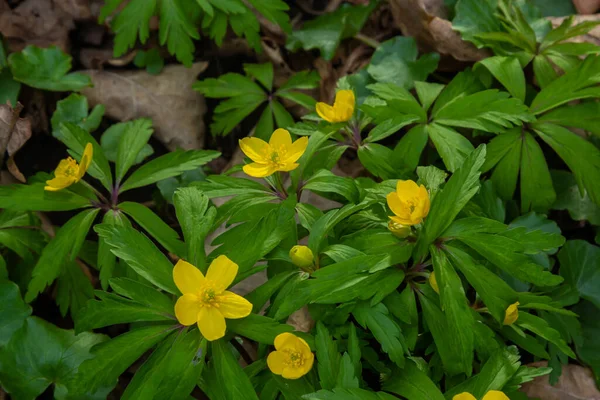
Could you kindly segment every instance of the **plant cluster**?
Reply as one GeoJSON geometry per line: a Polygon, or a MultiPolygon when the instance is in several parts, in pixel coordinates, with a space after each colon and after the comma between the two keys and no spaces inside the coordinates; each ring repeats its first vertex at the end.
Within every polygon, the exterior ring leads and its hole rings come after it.
{"type": "MultiPolygon", "coordinates": [[[[438,54],[419,55],[412,38],[397,37],[378,45],[367,68],[339,80],[334,102],[318,102],[300,90],[316,88],[319,76],[301,71],[276,89],[272,64],[245,64],[244,75],[231,73],[197,82],[193,89],[223,101],[214,109],[213,134],[225,135],[262,106],[253,134],[238,141],[246,160],[223,174],[211,174],[207,164],[221,155],[213,150],[179,150],[151,158],[152,121],[145,118],[118,123],[98,134],[105,108],[89,109],[86,97],[75,93],[58,102],[51,121],[52,135],[66,146],[68,152],[52,174],[40,171],[25,183],[0,187],[0,384],[14,399],[34,399],[52,385],[56,399],[106,399],[124,373],[137,363],[121,399],[186,399],[197,388],[209,399],[364,400],[518,400],[527,398],[518,388],[537,377],[547,375],[555,383],[563,365],[577,361],[590,366],[599,377],[598,332],[600,247],[563,229],[553,217],[565,209],[573,220],[600,226],[600,151],[597,136],[600,72],[600,47],[567,41],[594,28],[593,22],[574,26],[570,18],[554,30],[526,1],[458,0],[453,23],[464,39],[495,53],[443,82],[428,77],[437,68],[438,54]],[[175,185],[171,200],[174,217],[169,221],[149,205],[125,199],[137,189],[150,187],[204,167],[207,176],[175,185]],[[62,314],[73,318],[74,330],[61,329],[31,314],[39,296],[52,292],[62,314]],[[365,172],[355,178],[332,172],[344,154],[356,157],[365,172]],[[39,213],[62,212],[69,216],[56,232],[43,226],[39,213]],[[300,104],[310,112],[296,123],[282,100],[300,104]],[[239,283],[262,274],[267,280],[241,295],[239,283]],[[292,325],[294,315],[309,313],[309,329],[292,325]],[[312,195],[330,201],[326,210],[307,201],[312,195]],[[544,368],[525,364],[546,359],[544,368]]],[[[202,0],[195,1],[133,0],[123,5],[111,24],[116,33],[115,52],[121,55],[139,39],[147,40],[149,18],[160,15],[160,38],[184,65],[193,61],[193,41],[200,27],[219,41],[228,26],[257,45],[256,11],[286,29],[286,4],[280,1],[202,0]]],[[[70,58],[54,48],[28,48],[7,58],[12,80],[37,88],[60,91],[80,89],[90,83],[83,74],[70,73],[70,58]]],[[[342,40],[357,34],[377,2],[366,7],[346,6],[318,18],[290,34],[291,48],[319,49],[329,58],[342,40]],[[321,24],[335,28],[335,40],[313,46],[321,24]]],[[[122,1],[107,1],[102,15],[113,14],[122,1]]]]}

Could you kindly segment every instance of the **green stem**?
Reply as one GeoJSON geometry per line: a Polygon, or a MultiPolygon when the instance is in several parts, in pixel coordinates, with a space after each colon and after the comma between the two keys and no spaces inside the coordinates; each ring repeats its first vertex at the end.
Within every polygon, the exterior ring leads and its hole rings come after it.
{"type": "Polygon", "coordinates": [[[110,204],[106,197],[100,192],[90,184],[85,181],[83,179],[78,182],[80,182],[85,186],[90,189],[104,202],[108,205],[110,205],[110,204]]]}
{"type": "Polygon", "coordinates": [[[380,42],[363,34],[359,32],[353,37],[356,39],[367,45],[376,49],[380,46],[380,42]]]}

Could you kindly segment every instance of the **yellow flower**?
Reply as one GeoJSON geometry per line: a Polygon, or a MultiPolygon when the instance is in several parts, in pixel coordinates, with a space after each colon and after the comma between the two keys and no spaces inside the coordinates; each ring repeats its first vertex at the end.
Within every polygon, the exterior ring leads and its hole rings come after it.
{"type": "Polygon", "coordinates": [[[505,312],[505,316],[503,324],[506,325],[511,325],[515,322],[517,321],[519,315],[518,314],[518,306],[521,304],[518,302],[516,302],[510,305],[509,305],[505,312]]]}
{"type": "Polygon", "coordinates": [[[70,186],[75,183],[79,182],[85,174],[91,163],[93,154],[93,147],[91,143],[86,144],[81,160],[79,165],[72,157],[61,160],[54,172],[55,177],[53,179],[46,181],[47,186],[44,189],[48,191],[57,191],[70,186]]]}
{"type": "Polygon", "coordinates": [[[353,90],[339,90],[336,94],[333,106],[327,104],[319,101],[316,106],[316,111],[319,116],[330,123],[345,122],[351,119],[354,112],[355,104],[355,96],[353,90]]]}
{"type": "Polygon", "coordinates": [[[284,378],[289,379],[297,379],[309,372],[313,365],[314,361],[314,356],[305,340],[290,333],[281,333],[275,339],[274,344],[276,351],[271,352],[268,356],[267,363],[270,370],[275,374],[280,375],[284,378]]]}
{"type": "Polygon", "coordinates": [[[314,256],[312,251],[306,246],[296,245],[290,250],[289,255],[294,265],[300,268],[307,268],[313,266],[314,262],[314,256]]]}
{"type": "Polygon", "coordinates": [[[289,171],[293,170],[299,166],[296,162],[304,153],[308,144],[308,137],[302,137],[292,143],[291,135],[286,129],[277,129],[273,133],[268,143],[258,138],[253,137],[249,137],[239,140],[240,149],[254,162],[244,166],[243,171],[250,176],[260,178],[269,176],[278,171],[289,171]]]}
{"type": "Polygon", "coordinates": [[[429,283],[432,288],[435,292],[439,294],[439,289],[435,275],[435,272],[432,271],[429,277],[429,283]]]}
{"type": "MultiPolygon", "coordinates": [[[[502,391],[491,390],[486,393],[482,400],[510,400],[502,391]]],[[[464,392],[457,395],[453,396],[452,400],[476,400],[476,398],[471,394],[467,392],[464,392]]]]}
{"type": "Polygon", "coordinates": [[[396,192],[392,192],[387,195],[387,204],[395,215],[389,218],[396,223],[403,225],[410,226],[418,224],[428,215],[430,207],[430,202],[429,195],[426,189],[423,185],[418,186],[414,181],[410,180],[403,181],[401,179],[397,184],[396,192]]]}
{"type": "Polygon", "coordinates": [[[221,255],[212,262],[207,271],[206,277],[193,265],[180,259],[173,269],[173,278],[176,285],[183,295],[177,301],[175,305],[175,314],[179,322],[183,325],[189,326],[197,323],[201,333],[207,340],[211,341],[219,339],[225,335],[226,327],[225,318],[232,319],[244,318],[252,312],[252,304],[242,297],[232,292],[225,290],[233,281],[238,271],[238,265],[231,261],[227,256],[221,255]]]}
{"type": "Polygon", "coordinates": [[[406,226],[395,222],[391,220],[389,221],[388,222],[388,228],[393,235],[397,237],[402,239],[407,237],[411,235],[411,230],[410,226],[406,226]]]}

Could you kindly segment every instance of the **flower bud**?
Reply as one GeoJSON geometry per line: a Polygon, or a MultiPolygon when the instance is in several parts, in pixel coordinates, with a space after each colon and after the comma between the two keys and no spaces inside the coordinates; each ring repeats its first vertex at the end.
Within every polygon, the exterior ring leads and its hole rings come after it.
{"type": "Polygon", "coordinates": [[[435,292],[439,294],[439,289],[435,275],[435,272],[431,272],[431,273],[429,277],[429,283],[432,288],[435,292]]]}
{"type": "Polygon", "coordinates": [[[308,268],[313,266],[314,262],[314,256],[311,250],[307,246],[297,245],[290,250],[289,255],[294,265],[298,267],[303,269],[308,268]]]}
{"type": "Polygon", "coordinates": [[[511,325],[515,322],[516,322],[519,316],[518,310],[519,302],[516,302],[508,306],[505,312],[505,317],[503,323],[505,325],[511,325]]]}
{"type": "Polygon", "coordinates": [[[402,239],[408,237],[411,233],[411,228],[410,226],[406,226],[393,221],[394,220],[389,220],[388,223],[388,228],[393,235],[397,237],[402,239]]]}

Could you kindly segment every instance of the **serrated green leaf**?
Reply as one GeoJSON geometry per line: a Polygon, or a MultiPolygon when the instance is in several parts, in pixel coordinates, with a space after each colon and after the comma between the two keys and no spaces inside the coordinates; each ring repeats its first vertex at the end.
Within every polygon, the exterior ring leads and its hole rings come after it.
{"type": "Polygon", "coordinates": [[[78,263],[74,261],[66,261],[62,275],[58,277],[56,287],[56,301],[62,316],[65,316],[70,309],[71,315],[77,315],[89,299],[93,298],[93,291],[94,289],[90,280],[83,271],[78,263]]]}
{"type": "Polygon", "coordinates": [[[200,36],[193,20],[193,16],[184,8],[184,4],[189,7],[192,3],[185,4],[180,0],[173,0],[169,1],[161,1],[159,7],[160,17],[159,38],[161,45],[167,45],[168,51],[176,56],[177,60],[187,67],[191,67],[194,57],[194,53],[195,47],[192,39],[199,39],[200,36]]]}
{"type": "Polygon", "coordinates": [[[193,184],[193,186],[200,188],[205,195],[210,199],[229,196],[236,196],[244,194],[264,194],[270,190],[261,183],[253,181],[249,179],[223,175],[210,175],[205,181],[201,181],[193,184]]]}
{"type": "Polygon", "coordinates": [[[64,271],[64,264],[69,260],[74,260],[77,256],[92,224],[100,209],[90,209],[82,212],[73,217],[60,228],[56,235],[48,244],[44,249],[32,273],[32,278],[29,283],[27,293],[25,297],[27,302],[31,302],[48,285],[61,275],[64,271]]]}
{"type": "Polygon", "coordinates": [[[400,162],[407,170],[412,171],[417,167],[422,153],[428,141],[428,133],[425,124],[419,124],[409,130],[407,134],[403,136],[396,146],[393,152],[394,158],[400,160],[400,162]]]}
{"type": "Polygon", "coordinates": [[[96,105],[88,115],[88,102],[86,97],[79,94],[73,93],[66,98],[56,103],[56,111],[52,114],[51,123],[53,132],[58,131],[61,123],[69,122],[77,125],[89,132],[95,131],[100,126],[105,109],[104,105],[96,105]]]}
{"type": "Polygon", "coordinates": [[[372,174],[383,179],[390,179],[396,175],[393,162],[394,154],[388,147],[375,143],[369,143],[358,148],[358,157],[363,166],[372,174]]]}
{"type": "Polygon", "coordinates": [[[328,193],[335,193],[342,196],[351,203],[356,203],[359,199],[359,192],[354,182],[351,178],[344,177],[340,177],[327,170],[323,169],[316,173],[304,184],[303,189],[311,190],[317,193],[323,192],[328,193]]]}
{"type": "MultiPolygon", "coordinates": [[[[116,256],[110,251],[110,247],[102,237],[98,237],[98,253],[97,266],[100,271],[99,276],[103,291],[108,289],[109,280],[112,276],[116,263],[116,256]]],[[[101,223],[109,225],[131,226],[129,220],[125,217],[123,213],[117,210],[110,210],[106,212],[101,223]]]]}
{"type": "Polygon", "coordinates": [[[479,61],[479,64],[485,67],[508,91],[512,96],[524,102],[526,89],[525,76],[517,58],[511,57],[503,57],[498,56],[494,57],[489,57],[483,60],[479,61]]]}
{"type": "Polygon", "coordinates": [[[374,392],[363,389],[355,388],[348,389],[342,388],[334,388],[332,391],[322,390],[302,396],[302,400],[393,400],[397,398],[384,392],[374,392]]]}
{"type": "Polygon", "coordinates": [[[542,149],[534,138],[530,133],[526,132],[522,135],[521,166],[520,164],[521,180],[521,211],[526,212],[531,210],[545,212],[553,203],[556,197],[550,174],[542,149]]]}
{"type": "MultiPolygon", "coordinates": [[[[123,9],[112,22],[111,27],[115,35],[115,40],[113,53],[115,57],[120,57],[135,45],[138,36],[141,43],[145,44],[150,35],[150,20],[157,8],[157,0],[132,0],[123,9]]],[[[107,15],[117,8],[111,6],[111,8],[105,11],[104,15],[107,15]]]]}
{"type": "Polygon", "coordinates": [[[320,251],[324,246],[327,240],[327,236],[332,229],[341,221],[351,215],[366,208],[369,205],[366,201],[358,204],[349,204],[339,209],[335,209],[328,212],[321,217],[312,225],[312,229],[309,237],[308,246],[310,247],[314,254],[319,254],[320,251]]]}
{"type": "Polygon", "coordinates": [[[474,43],[477,47],[481,47],[485,44],[478,39],[477,35],[483,32],[498,32],[502,31],[502,26],[500,21],[495,15],[497,4],[496,0],[461,0],[457,2],[455,10],[455,16],[452,22],[452,28],[460,32],[463,39],[474,43]]]}
{"type": "Polygon", "coordinates": [[[62,52],[58,47],[52,46],[44,49],[29,45],[20,52],[12,53],[8,58],[8,62],[14,79],[27,85],[35,88],[52,91],[76,91],[92,85],[90,77],[84,74],[78,73],[68,73],[71,68],[71,56],[62,52]]]}
{"type": "MultiPolygon", "coordinates": [[[[19,287],[14,283],[3,278],[0,281],[0,317],[2,321],[0,328],[0,348],[4,347],[11,339],[15,332],[19,331],[32,312],[31,307],[24,302],[21,296],[19,287]]],[[[2,364],[0,361],[0,372],[2,364]]]]}
{"type": "MultiPolygon", "coordinates": [[[[483,167],[484,172],[491,165],[495,164],[495,168],[493,173],[491,179],[500,197],[506,200],[512,199],[517,186],[517,182],[521,163],[524,163],[528,165],[532,163],[531,156],[527,156],[532,152],[528,151],[526,155],[522,155],[522,148],[525,141],[524,136],[519,128],[515,128],[506,132],[500,134],[487,145],[488,157],[483,167]]],[[[527,199],[533,201],[537,204],[544,204],[536,198],[531,199],[527,199]]],[[[524,172],[522,178],[526,178],[532,174],[524,172]]]]}
{"type": "Polygon", "coordinates": [[[316,327],[315,345],[316,347],[316,356],[319,361],[317,364],[321,388],[325,389],[332,389],[336,386],[341,358],[336,345],[328,330],[322,322],[318,320],[316,327]]]}
{"type": "Polygon", "coordinates": [[[90,199],[89,199],[67,190],[52,192],[44,190],[45,183],[37,183],[29,185],[16,184],[0,186],[0,208],[18,211],[66,211],[91,206],[90,199]]]}
{"type": "MultiPolygon", "coordinates": [[[[116,162],[118,157],[118,153],[121,140],[126,132],[129,132],[138,121],[146,121],[144,118],[139,120],[119,123],[113,125],[102,134],[100,141],[101,146],[106,157],[109,161],[116,162]]],[[[152,155],[154,151],[150,144],[146,144],[135,155],[133,164],[138,164],[144,161],[148,156],[152,155]]],[[[141,132],[143,137],[144,132],[141,132]]]]}
{"type": "Polygon", "coordinates": [[[415,87],[420,103],[426,112],[435,101],[445,86],[440,84],[419,81],[415,81],[415,87]]]}
{"type": "Polygon", "coordinates": [[[270,63],[258,64],[244,64],[243,68],[246,75],[255,79],[263,85],[268,91],[272,90],[273,81],[274,73],[273,68],[273,64],[269,62],[270,63]]]}
{"type": "Polygon", "coordinates": [[[565,354],[572,358],[577,358],[573,352],[565,342],[558,331],[554,329],[543,319],[525,312],[519,311],[519,317],[516,323],[520,328],[526,329],[547,340],[557,346],[565,354]]]}
{"type": "Polygon", "coordinates": [[[119,193],[136,188],[149,185],[170,177],[179,175],[185,171],[193,170],[219,156],[220,152],[209,150],[194,150],[184,151],[178,150],[166,154],[145,164],[132,173],[119,189],[119,193]]]}
{"type": "Polygon", "coordinates": [[[164,60],[160,53],[158,48],[153,48],[147,51],[138,51],[134,59],[134,65],[140,68],[146,68],[146,72],[151,75],[157,75],[161,72],[164,67],[164,60]]]}
{"type": "Polygon", "coordinates": [[[383,389],[387,391],[404,397],[410,400],[444,400],[444,397],[435,384],[425,373],[420,370],[414,362],[408,361],[402,370],[396,369],[388,381],[384,384],[383,389]]]}
{"type": "Polygon", "coordinates": [[[246,317],[241,319],[233,319],[227,322],[227,326],[230,331],[254,341],[264,344],[272,345],[277,335],[286,332],[293,332],[294,330],[292,326],[286,324],[282,324],[271,318],[256,314],[251,314],[246,317]]]}
{"type": "Polygon", "coordinates": [[[221,340],[211,342],[211,346],[213,353],[213,357],[211,361],[215,373],[216,381],[211,383],[217,385],[223,393],[225,399],[239,399],[258,400],[256,393],[249,379],[240,366],[230,350],[227,342],[221,340]]]}
{"type": "Polygon", "coordinates": [[[446,167],[449,171],[453,172],[462,165],[465,159],[474,149],[474,148],[470,141],[462,135],[454,130],[436,123],[432,123],[427,125],[426,126],[426,130],[430,139],[431,139],[443,160],[446,167]]]}
{"type": "MultiPolygon", "coordinates": [[[[118,185],[132,165],[140,158],[140,154],[148,145],[147,143],[153,132],[151,119],[143,118],[128,122],[123,125],[123,130],[119,135],[116,162],[116,181],[118,185]]],[[[105,134],[103,138],[107,135],[105,134]]]]}
{"type": "Polygon", "coordinates": [[[566,105],[549,111],[538,118],[538,121],[548,123],[564,126],[584,129],[597,135],[600,135],[600,103],[593,101],[588,101],[573,105],[566,105]]]}
{"type": "Polygon", "coordinates": [[[576,289],[581,297],[591,302],[598,307],[600,304],[600,294],[597,289],[600,282],[600,248],[582,240],[569,240],[559,252],[558,257],[560,264],[560,275],[564,277],[566,283],[576,289]]]}

